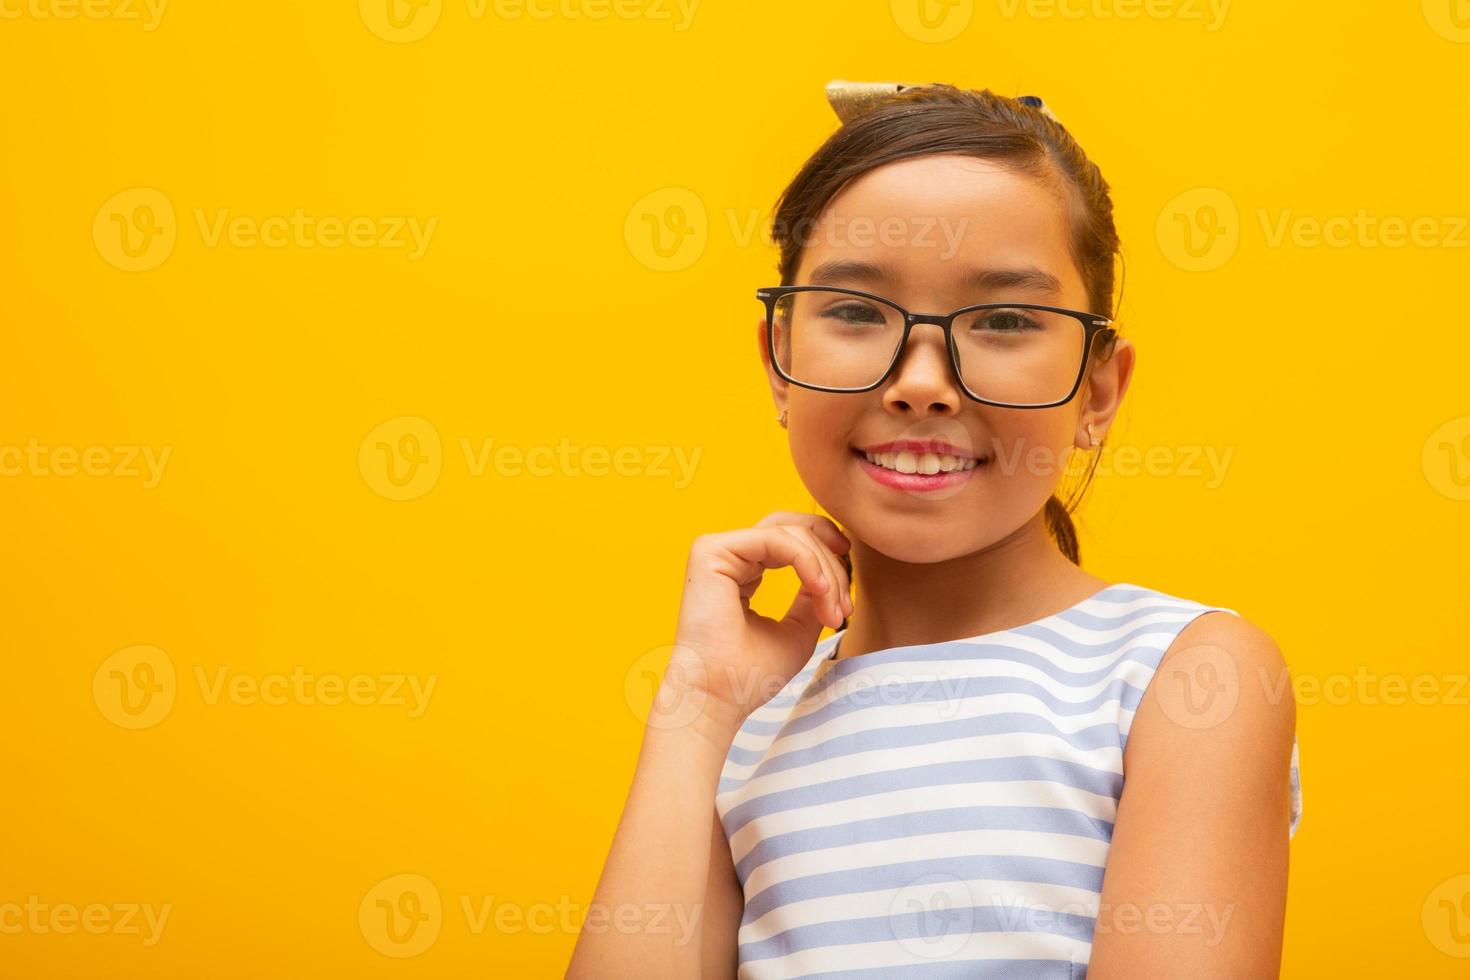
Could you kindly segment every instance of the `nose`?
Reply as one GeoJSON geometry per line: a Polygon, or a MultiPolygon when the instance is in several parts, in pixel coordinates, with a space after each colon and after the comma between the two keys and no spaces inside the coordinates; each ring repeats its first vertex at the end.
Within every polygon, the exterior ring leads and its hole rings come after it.
{"type": "Polygon", "coordinates": [[[912,327],[899,362],[883,391],[884,404],[889,410],[899,414],[912,414],[920,418],[931,416],[952,416],[958,413],[964,395],[957,385],[942,329],[938,324],[916,323],[912,327]]]}

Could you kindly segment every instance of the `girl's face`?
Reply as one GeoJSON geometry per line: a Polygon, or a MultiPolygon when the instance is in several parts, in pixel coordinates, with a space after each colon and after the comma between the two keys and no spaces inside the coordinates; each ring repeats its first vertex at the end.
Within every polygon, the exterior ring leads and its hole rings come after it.
{"type": "MultiPolygon", "coordinates": [[[[1014,533],[1039,512],[1062,478],[1072,447],[1088,447],[1087,421],[1101,439],[1126,384],[1131,355],[1120,338],[1109,362],[1095,366],[1071,402],[1050,409],[1011,409],[985,405],[966,397],[954,375],[940,326],[915,324],[898,364],[882,388],[857,394],[819,392],[786,383],[771,368],[761,320],[761,349],[778,409],[788,410],[788,438],[798,473],[816,501],[857,539],[893,559],[913,563],[937,562],[978,551],[1014,533]],[[935,489],[913,489],[867,461],[861,450],[902,440],[938,440],[977,460],[973,468],[935,489]]],[[[903,160],[869,171],[844,187],[810,229],[802,229],[804,248],[794,284],[855,288],[880,295],[915,313],[947,313],[968,305],[999,302],[1035,303],[1088,312],[1087,290],[1072,258],[1065,189],[979,158],[945,153],[903,160]]]]}

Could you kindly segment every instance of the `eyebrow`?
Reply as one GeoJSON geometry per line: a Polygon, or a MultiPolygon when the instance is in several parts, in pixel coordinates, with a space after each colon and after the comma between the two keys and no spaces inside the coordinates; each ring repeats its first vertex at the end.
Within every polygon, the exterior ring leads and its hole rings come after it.
{"type": "MultiPolygon", "coordinates": [[[[1056,277],[1037,267],[1028,266],[1012,269],[972,269],[963,279],[964,284],[986,290],[1024,288],[1059,294],[1062,290],[1060,282],[1056,277]]],[[[811,285],[827,285],[854,281],[870,285],[891,283],[897,279],[887,266],[855,260],[837,259],[822,263],[815,268],[808,279],[811,285]]]]}

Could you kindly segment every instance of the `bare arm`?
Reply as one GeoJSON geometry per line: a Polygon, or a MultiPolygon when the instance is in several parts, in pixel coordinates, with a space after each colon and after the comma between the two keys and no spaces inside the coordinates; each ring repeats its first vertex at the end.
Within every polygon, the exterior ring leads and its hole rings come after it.
{"type": "MultiPolygon", "coordinates": [[[[706,893],[711,883],[712,817],[719,773],[739,722],[708,707],[689,725],[668,712],[678,712],[692,693],[675,689],[667,676],[645,732],[633,783],[601,877],[566,974],[568,980],[634,977],[682,979],[701,977],[703,936],[728,932],[732,943],[740,912],[737,904],[733,921],[707,922],[706,893]]],[[[713,911],[723,918],[731,915],[726,895],[713,911]]]]}
{"type": "Polygon", "coordinates": [[[698,537],[691,549],[673,656],[651,709],[632,786],[604,869],[566,974],[572,980],[633,977],[674,979],[733,976],[742,897],[714,806],[720,773],[737,730],[752,710],[776,693],[810,657],[823,625],[837,627],[850,609],[846,573],[833,551],[851,546],[831,522],[816,516],[776,511],[752,528],[698,537]],[[779,622],[754,613],[748,606],[767,569],[790,566],[797,572],[803,587],[779,622]]]}
{"type": "Polygon", "coordinates": [[[1172,643],[1134,717],[1125,752],[1125,781],[1103,884],[1089,969],[1089,980],[1145,980],[1188,976],[1202,980],[1257,980],[1279,976],[1288,874],[1289,767],[1296,714],[1290,683],[1277,686],[1287,667],[1270,636],[1241,617],[1216,612],[1198,617],[1172,643]]]}
{"type": "Polygon", "coordinates": [[[735,871],[728,839],[716,814],[712,822],[708,885],[706,893],[702,935],[703,939],[701,980],[736,980],[738,962],[737,941],[744,903],[743,891],[735,871]]]}

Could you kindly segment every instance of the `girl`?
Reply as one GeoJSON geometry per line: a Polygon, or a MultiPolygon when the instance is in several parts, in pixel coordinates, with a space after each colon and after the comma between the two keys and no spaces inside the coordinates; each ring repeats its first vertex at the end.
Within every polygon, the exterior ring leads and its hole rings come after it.
{"type": "Polygon", "coordinates": [[[1058,489],[1073,449],[1094,455],[1126,395],[1136,350],[1111,327],[1117,237],[1107,182],[1041,102],[943,86],[843,86],[828,89],[843,125],[806,163],[780,198],[775,219],[782,286],[761,289],[758,347],[798,473],[817,502],[842,525],[807,513],[772,513],[752,528],[702,536],[691,547],[673,654],[651,713],[633,785],[569,977],[1255,978],[1279,974],[1290,838],[1300,819],[1293,704],[1281,654],[1269,635],[1231,610],[1097,577],[1080,568],[1076,535],[1058,489]],[[793,567],[803,588],[780,621],[749,609],[766,568],[793,567]]]}

